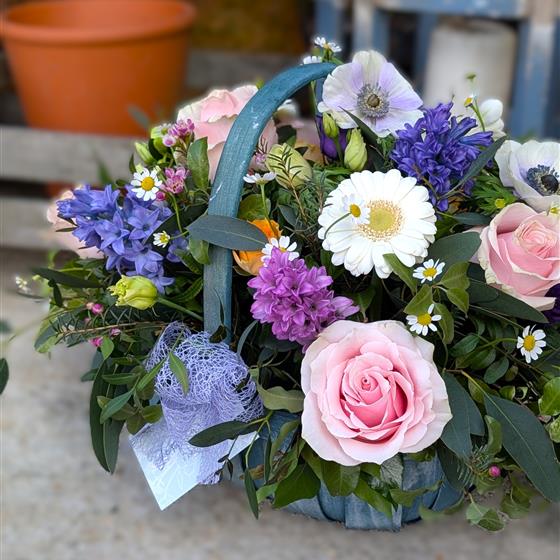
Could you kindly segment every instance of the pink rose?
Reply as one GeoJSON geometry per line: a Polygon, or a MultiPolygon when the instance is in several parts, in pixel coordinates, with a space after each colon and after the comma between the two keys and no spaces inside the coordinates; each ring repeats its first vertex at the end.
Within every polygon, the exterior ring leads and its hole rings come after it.
{"type": "Polygon", "coordinates": [[[434,346],[420,337],[414,337],[401,322],[388,320],[367,324],[341,320],[328,326],[309,347],[302,362],[302,386],[305,396],[302,418],[302,437],[324,459],[351,466],[366,462],[379,464],[399,453],[418,452],[432,444],[441,436],[444,426],[451,418],[445,385],[432,359],[434,346]]]}
{"type": "MultiPolygon", "coordinates": [[[[192,103],[184,107],[179,111],[178,118],[185,120],[190,119],[194,124],[195,136],[199,138],[208,137],[208,154],[210,166],[210,179],[213,180],[222,151],[225,142],[233,124],[235,118],[258,90],[254,85],[240,86],[232,91],[224,90],[214,90],[201,100],[192,103]]],[[[265,152],[277,142],[277,132],[272,120],[267,123],[258,145],[259,150],[265,152]]]]}
{"type": "Polygon", "coordinates": [[[45,233],[45,238],[68,250],[75,252],[82,258],[103,258],[103,254],[95,247],[85,248],[82,241],[77,238],[69,231],[58,231],[71,227],[71,224],[66,220],[58,216],[57,201],[72,198],[73,194],[72,190],[67,190],[62,193],[59,198],[52,203],[47,210],[46,217],[52,226],[49,232],[45,233]]]}
{"type": "Polygon", "coordinates": [[[485,273],[486,282],[493,285],[539,310],[547,310],[553,308],[555,301],[555,297],[544,297],[548,290],[560,282],[560,255],[559,214],[539,213],[523,203],[514,203],[501,210],[493,219],[490,224],[480,232],[481,244],[476,256],[485,273]]]}

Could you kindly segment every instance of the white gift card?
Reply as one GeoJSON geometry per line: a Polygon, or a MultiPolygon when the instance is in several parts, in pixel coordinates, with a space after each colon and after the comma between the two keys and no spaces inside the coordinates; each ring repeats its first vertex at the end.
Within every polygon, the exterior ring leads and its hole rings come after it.
{"type": "MultiPolygon", "coordinates": [[[[135,435],[131,435],[129,440],[153,494],[161,510],[166,508],[197,485],[207,480],[209,474],[220,470],[223,465],[216,458],[217,456],[213,448],[200,448],[200,451],[186,451],[173,444],[169,437],[165,421],[161,421],[156,424],[148,425],[135,435]]],[[[254,433],[238,436],[234,444],[232,439],[217,445],[225,450],[217,455],[222,458],[230,449],[229,458],[233,458],[249,446],[255,437],[254,433]]]]}

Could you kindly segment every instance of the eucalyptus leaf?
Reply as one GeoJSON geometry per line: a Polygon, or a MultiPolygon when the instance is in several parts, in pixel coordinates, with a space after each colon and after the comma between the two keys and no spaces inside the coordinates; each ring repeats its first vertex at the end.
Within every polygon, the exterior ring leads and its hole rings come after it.
{"type": "Polygon", "coordinates": [[[114,415],[114,414],[123,408],[128,401],[132,395],[134,391],[132,389],[124,393],[113,398],[102,408],[101,413],[99,420],[102,424],[114,415]]]}
{"type": "Polygon", "coordinates": [[[204,430],[192,437],[189,441],[190,444],[199,447],[209,447],[230,439],[234,439],[240,435],[254,431],[255,427],[243,422],[234,420],[218,424],[204,430]]]}
{"type": "Polygon", "coordinates": [[[297,466],[288,477],[279,482],[275,495],[274,504],[274,508],[281,508],[301,499],[309,499],[315,497],[318,493],[320,489],[320,481],[309,465],[306,463],[297,466]]]}
{"type": "Polygon", "coordinates": [[[540,422],[528,408],[493,395],[485,394],[484,399],[488,414],[500,422],[502,429],[503,447],[524,471],[531,482],[545,497],[552,501],[560,501],[560,466],[557,461],[553,446],[546,431],[540,422]]]}
{"type": "Polygon", "coordinates": [[[292,413],[297,413],[303,411],[303,404],[304,396],[302,392],[298,390],[287,390],[279,386],[277,386],[266,389],[259,385],[257,386],[263,405],[269,410],[286,410],[292,413]]]}
{"type": "Polygon", "coordinates": [[[204,215],[188,226],[189,234],[196,239],[203,240],[220,247],[233,250],[258,251],[262,249],[268,240],[262,231],[254,225],[239,219],[222,216],[204,215]]]}
{"type": "Polygon", "coordinates": [[[503,377],[508,370],[510,364],[509,360],[507,356],[503,356],[498,360],[493,362],[488,366],[484,375],[484,380],[490,384],[494,383],[503,377]]]}
{"type": "Polygon", "coordinates": [[[457,380],[454,376],[445,372],[442,376],[446,386],[452,417],[450,421],[445,425],[441,438],[444,444],[456,454],[462,457],[467,458],[472,451],[471,434],[480,435],[484,435],[485,429],[481,413],[469,394],[457,380]]]}
{"type": "Polygon", "coordinates": [[[427,285],[423,285],[420,289],[416,295],[412,299],[404,309],[405,313],[416,315],[426,313],[428,309],[433,302],[433,297],[432,288],[427,285]]]}
{"type": "Polygon", "coordinates": [[[456,263],[462,263],[469,262],[480,246],[480,235],[476,232],[464,232],[443,237],[434,242],[430,247],[428,251],[428,258],[438,259],[448,267],[456,263]]]}

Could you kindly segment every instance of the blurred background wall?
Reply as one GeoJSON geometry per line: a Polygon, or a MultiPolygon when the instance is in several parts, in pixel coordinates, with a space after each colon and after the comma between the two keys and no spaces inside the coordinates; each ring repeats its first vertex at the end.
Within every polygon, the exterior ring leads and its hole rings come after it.
{"type": "MultiPolygon", "coordinates": [[[[191,0],[197,11],[195,23],[188,31],[188,64],[178,65],[176,102],[194,98],[210,89],[266,80],[284,68],[299,63],[317,34],[337,41],[344,48],[340,58],[348,58],[355,49],[374,48],[386,54],[409,77],[428,105],[453,97],[460,111],[465,97],[474,91],[483,99],[496,96],[504,102],[506,122],[514,137],[560,137],[560,0],[279,0],[191,0]],[[473,86],[465,77],[470,73],[478,74],[473,86]]],[[[5,216],[17,216],[24,203],[26,209],[42,199],[25,238],[41,242],[31,231],[44,211],[44,199],[68,183],[100,181],[100,163],[111,175],[125,176],[131,144],[129,140],[92,136],[83,113],[98,115],[110,106],[123,87],[114,88],[98,67],[95,81],[109,92],[98,107],[79,112],[63,125],[28,122],[19,77],[23,64],[5,52],[9,44],[8,19],[2,20],[4,42],[0,46],[0,193],[5,216]],[[59,132],[82,133],[79,137],[59,132]]],[[[68,71],[55,79],[61,63],[50,61],[51,47],[47,44],[36,54],[42,74],[28,90],[44,95],[50,81],[58,81],[65,115],[75,109],[81,80],[68,71]]],[[[101,131],[118,135],[141,134],[150,123],[174,118],[173,108],[139,107],[132,103],[120,109],[129,126],[101,131]]],[[[121,76],[136,89],[149,88],[155,95],[169,93],[167,85],[161,86],[153,76],[160,63],[146,59],[146,71],[121,76]]],[[[113,13],[119,0],[57,0],[69,4],[90,4],[103,12],[94,29],[105,31],[118,25],[113,13]]],[[[33,43],[47,26],[56,36],[58,23],[49,17],[34,23],[31,34],[33,43]]],[[[64,27],[90,33],[85,16],[71,17],[68,7],[64,27]]],[[[40,106],[40,117],[51,117],[55,106],[44,96],[40,106]]],[[[0,0],[1,9],[24,6],[31,0],[0,0]]],[[[151,20],[164,19],[164,7],[170,0],[148,0],[160,6],[151,20]]],[[[1,242],[5,245],[23,239],[21,235],[10,236],[10,228],[4,228],[1,242]]],[[[132,0],[129,19],[137,18],[138,6],[146,0],[132,0]]],[[[306,92],[297,97],[304,113],[310,116],[306,92]]],[[[88,77],[87,57],[79,60],[88,77]]],[[[53,0],[38,0],[47,6],[53,0]]],[[[64,47],[71,54],[73,45],[64,47]]],[[[144,55],[133,58],[137,63],[144,55]]]]}

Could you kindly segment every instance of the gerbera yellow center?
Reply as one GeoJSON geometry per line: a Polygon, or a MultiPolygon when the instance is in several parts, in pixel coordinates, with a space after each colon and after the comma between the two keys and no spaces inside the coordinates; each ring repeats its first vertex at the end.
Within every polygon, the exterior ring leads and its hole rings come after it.
{"type": "Polygon", "coordinates": [[[423,272],[423,276],[427,278],[431,278],[435,276],[437,273],[437,269],[433,267],[428,267],[430,268],[426,268],[423,272]]]}
{"type": "Polygon", "coordinates": [[[350,204],[349,211],[352,216],[357,218],[361,216],[361,211],[360,207],[356,204],[350,204]]]}
{"type": "Polygon", "coordinates": [[[140,185],[142,189],[146,191],[150,191],[154,188],[155,184],[155,183],[154,179],[150,176],[143,178],[140,185]]]}
{"type": "Polygon", "coordinates": [[[523,346],[523,348],[527,351],[531,351],[535,348],[536,342],[535,337],[532,335],[528,335],[524,337],[523,346]]]}
{"type": "Polygon", "coordinates": [[[505,207],[506,203],[505,199],[503,198],[497,198],[494,203],[494,204],[497,209],[502,209],[505,207]]]}
{"type": "Polygon", "coordinates": [[[360,232],[370,239],[375,241],[380,240],[385,240],[389,239],[395,235],[400,231],[403,222],[403,218],[401,210],[397,205],[391,202],[383,200],[369,202],[368,206],[370,211],[369,219],[369,223],[360,225],[360,232]]]}
{"type": "Polygon", "coordinates": [[[429,313],[420,314],[417,318],[418,323],[423,326],[427,326],[431,324],[432,320],[431,316],[429,313]]]}

